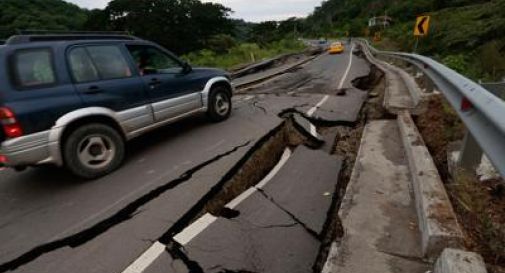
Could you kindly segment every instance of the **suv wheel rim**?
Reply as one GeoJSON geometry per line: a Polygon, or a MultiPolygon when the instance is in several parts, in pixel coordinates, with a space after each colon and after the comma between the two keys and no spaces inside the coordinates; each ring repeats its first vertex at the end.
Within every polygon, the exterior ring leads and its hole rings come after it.
{"type": "Polygon", "coordinates": [[[221,116],[225,116],[228,112],[230,108],[230,102],[228,98],[225,94],[219,93],[216,97],[215,108],[217,113],[221,116]]]}
{"type": "Polygon", "coordinates": [[[88,136],[82,140],[79,144],[77,153],[79,161],[85,166],[91,169],[97,169],[102,168],[110,164],[114,157],[116,152],[116,149],[112,141],[109,137],[101,135],[99,136],[93,135],[95,136],[88,136]]]}

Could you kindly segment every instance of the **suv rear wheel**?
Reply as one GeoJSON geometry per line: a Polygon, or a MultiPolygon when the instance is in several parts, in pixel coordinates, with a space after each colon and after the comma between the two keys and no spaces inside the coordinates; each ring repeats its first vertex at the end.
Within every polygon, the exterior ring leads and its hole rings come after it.
{"type": "Polygon", "coordinates": [[[73,174],[86,179],[92,179],[100,177],[110,173],[118,168],[123,161],[125,154],[125,144],[123,139],[115,129],[103,124],[88,124],[80,127],[70,133],[65,142],[62,151],[66,166],[73,174]]]}
{"type": "Polygon", "coordinates": [[[232,105],[230,93],[228,88],[224,86],[218,86],[213,88],[212,89],[209,96],[208,116],[211,120],[215,122],[223,121],[229,117],[232,109],[232,105]]]}

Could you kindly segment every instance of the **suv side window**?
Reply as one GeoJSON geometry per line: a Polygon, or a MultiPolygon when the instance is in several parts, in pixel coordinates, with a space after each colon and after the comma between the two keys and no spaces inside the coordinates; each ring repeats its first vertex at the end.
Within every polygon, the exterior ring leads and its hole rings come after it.
{"type": "Polygon", "coordinates": [[[82,83],[87,82],[96,81],[100,80],[98,72],[90,58],[85,48],[83,47],[79,47],[71,50],[68,56],[69,65],[74,79],[77,83],[82,83]]]}
{"type": "Polygon", "coordinates": [[[138,68],[141,75],[162,74],[174,74],[181,73],[183,69],[182,65],[175,59],[171,56],[153,46],[143,45],[126,45],[129,51],[138,68]]]}
{"type": "Polygon", "coordinates": [[[119,47],[112,45],[86,46],[86,49],[100,77],[100,79],[104,80],[126,78],[132,77],[132,73],[128,64],[126,60],[119,47]]]}
{"type": "Polygon", "coordinates": [[[50,49],[30,49],[28,50],[21,50],[16,52],[13,59],[14,79],[16,86],[23,88],[33,88],[42,86],[51,85],[56,83],[56,77],[52,59],[53,57],[50,49]]]}

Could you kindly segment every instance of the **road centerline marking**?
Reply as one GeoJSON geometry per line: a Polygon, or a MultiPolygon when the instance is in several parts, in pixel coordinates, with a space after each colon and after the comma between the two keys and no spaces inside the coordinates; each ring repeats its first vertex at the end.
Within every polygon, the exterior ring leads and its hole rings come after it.
{"type": "MultiPolygon", "coordinates": [[[[209,213],[206,213],[179,233],[173,237],[174,241],[183,246],[187,245],[188,243],[202,232],[219,218],[209,213]]],[[[292,154],[290,149],[286,148],[279,161],[269,173],[256,185],[248,189],[224,206],[233,209],[243,201],[263,187],[280,171],[292,154]]],[[[165,250],[166,246],[157,241],[124,270],[122,273],[143,273],[165,250]]]]}
{"type": "MultiPolygon", "coordinates": [[[[343,86],[347,77],[352,66],[352,62],[353,56],[352,56],[354,49],[354,43],[350,51],[349,58],[349,62],[345,72],[339,84],[338,89],[342,89],[343,86]]],[[[312,117],[315,112],[329,99],[329,95],[325,95],[318,104],[317,104],[307,112],[308,117],[312,117]]],[[[317,135],[317,129],[312,123],[310,126],[310,133],[315,136],[317,135]]]]}
{"type": "MultiPolygon", "coordinates": [[[[258,184],[249,188],[224,206],[233,210],[236,207],[259,189],[262,189],[282,168],[291,156],[293,154],[289,148],[286,148],[278,163],[274,167],[258,184]]],[[[187,244],[194,238],[203,231],[214,222],[219,218],[207,213],[201,217],[178,234],[174,236],[174,240],[183,246],[187,244]]]]}
{"type": "Polygon", "coordinates": [[[158,242],[155,242],[151,247],[144,252],[144,253],[125,269],[122,273],[141,273],[147,269],[165,250],[166,246],[158,242]]]}
{"type": "Polygon", "coordinates": [[[282,168],[291,156],[292,154],[291,150],[288,148],[286,148],[279,161],[269,173],[254,187],[257,189],[262,189],[267,183],[271,181],[271,180],[282,168]]]}
{"type": "Polygon", "coordinates": [[[174,236],[174,240],[183,246],[187,244],[194,238],[214,222],[218,219],[218,218],[209,213],[206,213],[201,217],[195,221],[195,222],[188,226],[182,231],[178,234],[174,236]]]}
{"type": "Polygon", "coordinates": [[[350,71],[352,64],[353,57],[354,45],[351,48],[349,58],[349,62],[343,77],[342,78],[340,83],[339,84],[338,89],[342,89],[346,79],[350,71]]]}

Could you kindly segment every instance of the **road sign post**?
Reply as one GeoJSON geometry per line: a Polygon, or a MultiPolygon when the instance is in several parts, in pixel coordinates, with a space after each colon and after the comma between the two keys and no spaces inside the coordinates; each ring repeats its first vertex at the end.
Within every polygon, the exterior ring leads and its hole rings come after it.
{"type": "Polygon", "coordinates": [[[416,36],[415,41],[413,52],[414,53],[418,52],[417,51],[418,46],[419,42],[419,38],[420,37],[416,36]]]}

